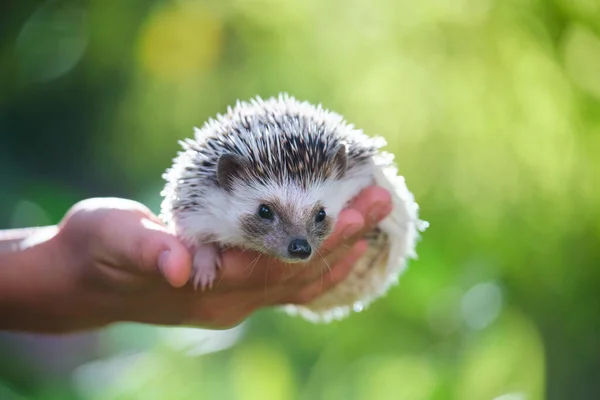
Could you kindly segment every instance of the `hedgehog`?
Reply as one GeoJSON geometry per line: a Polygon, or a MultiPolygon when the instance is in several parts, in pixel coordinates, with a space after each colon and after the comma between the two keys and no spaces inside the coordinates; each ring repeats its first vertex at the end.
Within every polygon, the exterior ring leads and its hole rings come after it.
{"type": "Polygon", "coordinates": [[[182,147],[163,176],[166,183],[161,193],[162,199],[160,217],[170,229],[191,250],[193,263],[191,283],[198,290],[210,290],[220,267],[220,252],[227,247],[251,249],[291,264],[310,262],[332,231],[338,215],[363,188],[375,184],[388,190],[392,196],[392,212],[366,236],[369,250],[354,265],[346,278],[308,304],[280,306],[289,315],[299,315],[312,322],[328,322],[345,318],[352,312],[361,311],[376,299],[385,295],[391,286],[398,282],[410,258],[416,258],[416,244],[428,223],[420,219],[418,206],[403,177],[399,175],[393,155],[382,148],[388,143],[380,136],[368,136],[337,113],[283,93],[265,100],[258,96],[248,101],[239,101],[224,114],[208,119],[201,128],[194,128],[194,137],[179,142],[182,147]]]}

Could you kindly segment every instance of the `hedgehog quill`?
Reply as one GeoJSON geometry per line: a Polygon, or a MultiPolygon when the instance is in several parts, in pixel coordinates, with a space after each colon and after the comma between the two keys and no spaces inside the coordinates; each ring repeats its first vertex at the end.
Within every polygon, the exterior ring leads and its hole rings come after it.
{"type": "Polygon", "coordinates": [[[346,122],[341,115],[284,94],[264,100],[258,97],[246,102],[239,101],[224,114],[211,118],[200,128],[195,128],[195,136],[180,142],[183,148],[163,176],[166,182],[162,195],[161,217],[169,227],[188,247],[193,255],[192,283],[196,289],[207,290],[212,286],[220,264],[220,249],[233,246],[256,250],[289,263],[309,262],[331,233],[339,213],[365,187],[375,184],[391,191],[393,210],[367,237],[370,249],[355,265],[346,279],[308,304],[283,306],[290,315],[299,315],[314,322],[326,322],[347,317],[353,311],[360,311],[382,296],[398,281],[410,258],[416,258],[416,244],[428,224],[418,218],[418,206],[403,177],[398,174],[393,155],[383,150],[386,143],[381,137],[370,137],[346,122]]]}

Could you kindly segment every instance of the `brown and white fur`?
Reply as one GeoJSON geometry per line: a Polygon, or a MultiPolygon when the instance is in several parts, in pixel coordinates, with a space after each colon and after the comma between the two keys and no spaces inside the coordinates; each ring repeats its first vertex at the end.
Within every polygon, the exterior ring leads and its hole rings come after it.
{"type": "Polygon", "coordinates": [[[257,98],[247,102],[239,102],[225,114],[209,120],[201,129],[195,128],[195,138],[182,141],[183,148],[164,177],[166,182],[160,216],[193,252],[193,284],[204,289],[212,286],[219,264],[220,249],[229,245],[253,249],[291,263],[306,262],[318,256],[318,249],[332,231],[339,213],[362,189],[372,184],[384,187],[392,193],[394,210],[368,237],[369,249],[366,255],[356,263],[348,278],[310,303],[301,306],[291,305],[283,307],[289,314],[298,314],[309,320],[326,322],[347,316],[351,310],[359,310],[385,294],[391,285],[397,282],[406,265],[407,259],[416,257],[415,247],[420,233],[428,224],[418,219],[418,208],[402,177],[398,176],[392,155],[380,149],[386,144],[382,138],[371,138],[347,123],[337,114],[283,94],[266,100],[257,98]]]}

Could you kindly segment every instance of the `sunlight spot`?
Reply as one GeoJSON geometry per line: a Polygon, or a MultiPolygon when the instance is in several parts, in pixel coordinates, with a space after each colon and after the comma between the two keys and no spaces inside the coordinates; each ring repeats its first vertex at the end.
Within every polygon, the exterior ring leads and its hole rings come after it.
{"type": "Polygon", "coordinates": [[[34,202],[27,200],[23,200],[16,205],[11,218],[10,226],[13,228],[38,227],[51,225],[51,218],[43,208],[34,202]]]}
{"type": "Polygon", "coordinates": [[[472,329],[479,330],[485,328],[495,320],[500,313],[502,305],[502,294],[501,290],[496,284],[490,283],[482,283],[474,286],[463,296],[461,303],[461,308],[466,324],[472,329]]]}
{"type": "Polygon", "coordinates": [[[355,302],[353,306],[353,310],[358,313],[359,312],[363,311],[364,307],[364,304],[361,302],[355,302]]]}
{"type": "Polygon", "coordinates": [[[38,82],[53,80],[67,73],[75,67],[83,56],[88,44],[88,31],[87,10],[84,5],[79,2],[64,0],[54,0],[46,2],[34,12],[24,25],[16,41],[16,53],[23,76],[28,80],[38,82]]]}
{"type": "Polygon", "coordinates": [[[166,79],[181,80],[197,76],[205,72],[215,64],[221,45],[221,26],[218,18],[195,4],[185,5],[181,4],[160,9],[151,17],[142,31],[139,46],[139,60],[143,69],[152,74],[166,79]]]}

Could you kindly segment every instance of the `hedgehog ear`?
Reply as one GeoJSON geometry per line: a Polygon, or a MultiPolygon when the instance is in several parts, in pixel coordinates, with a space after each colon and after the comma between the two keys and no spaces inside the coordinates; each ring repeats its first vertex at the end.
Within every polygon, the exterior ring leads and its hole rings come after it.
{"type": "Polygon", "coordinates": [[[217,181],[219,185],[228,191],[230,191],[232,187],[231,184],[233,179],[237,173],[242,170],[244,162],[241,156],[234,154],[228,153],[220,156],[217,163],[217,181]]]}
{"type": "Polygon", "coordinates": [[[345,173],[347,169],[347,157],[346,146],[343,144],[341,144],[333,158],[334,165],[338,172],[338,178],[341,178],[345,173]]]}

